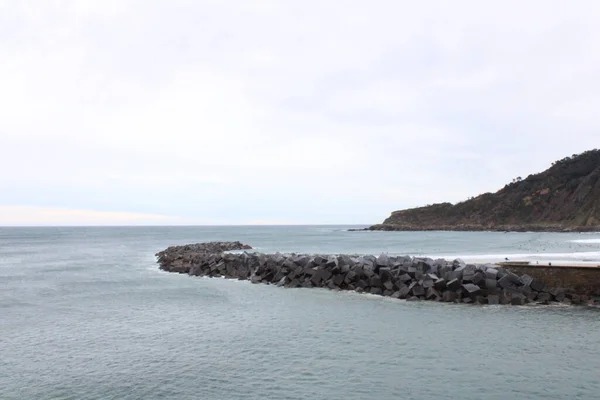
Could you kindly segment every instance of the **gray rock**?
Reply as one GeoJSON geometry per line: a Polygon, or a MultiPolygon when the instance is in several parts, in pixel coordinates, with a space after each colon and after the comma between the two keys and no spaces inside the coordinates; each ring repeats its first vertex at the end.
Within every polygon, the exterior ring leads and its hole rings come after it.
{"type": "Polygon", "coordinates": [[[540,292],[544,291],[545,287],[544,283],[540,280],[534,278],[531,282],[529,286],[530,286],[532,290],[539,292],[540,292]]]}
{"type": "Polygon", "coordinates": [[[332,281],[336,287],[341,287],[345,279],[345,276],[342,274],[341,274],[334,276],[332,279],[332,281]]]}
{"type": "Polygon", "coordinates": [[[439,300],[441,297],[440,293],[435,289],[432,287],[431,287],[427,289],[426,295],[426,299],[429,300],[439,300]]]}
{"type": "Polygon", "coordinates": [[[404,299],[409,295],[410,291],[409,287],[407,286],[401,286],[403,287],[399,288],[399,298],[404,299]]]}
{"type": "Polygon", "coordinates": [[[425,294],[425,288],[421,285],[417,284],[412,287],[412,294],[415,296],[424,296],[425,294]]]}
{"type": "Polygon", "coordinates": [[[382,295],[382,289],[379,287],[371,287],[370,292],[372,294],[378,295],[382,295]]]}
{"type": "Polygon", "coordinates": [[[377,259],[376,261],[376,265],[382,267],[386,267],[389,265],[390,261],[390,260],[387,254],[382,253],[377,259]]]}
{"type": "Polygon", "coordinates": [[[526,297],[522,295],[513,295],[511,298],[511,304],[514,305],[524,305],[526,301],[526,297]]]}
{"type": "Polygon", "coordinates": [[[446,287],[446,280],[442,278],[440,278],[434,282],[434,287],[439,291],[441,291],[445,289],[446,287]]]}
{"type": "Polygon", "coordinates": [[[463,284],[462,287],[464,290],[469,296],[473,298],[475,296],[481,293],[481,289],[480,287],[476,285],[471,283],[466,283],[468,284],[463,284]]]}
{"type": "Polygon", "coordinates": [[[499,296],[497,295],[488,295],[487,297],[487,301],[489,305],[498,305],[500,301],[499,296]]]}
{"type": "Polygon", "coordinates": [[[498,270],[493,268],[487,268],[485,271],[485,275],[486,279],[492,279],[497,280],[498,272],[498,270]]]}
{"type": "Polygon", "coordinates": [[[382,281],[384,282],[388,281],[392,279],[391,269],[387,267],[381,267],[379,270],[379,275],[382,281]]]}
{"type": "Polygon", "coordinates": [[[461,288],[461,283],[458,279],[454,279],[446,283],[446,286],[449,290],[454,291],[455,291],[461,288]]]}
{"type": "Polygon", "coordinates": [[[445,302],[453,302],[457,299],[457,295],[456,292],[450,291],[446,291],[442,293],[442,301],[445,302]]]}
{"type": "Polygon", "coordinates": [[[536,301],[542,303],[548,302],[552,299],[552,295],[548,293],[543,292],[539,292],[541,293],[538,293],[536,301]]]}
{"type": "Polygon", "coordinates": [[[530,276],[526,274],[520,277],[520,279],[524,286],[529,287],[531,287],[530,286],[534,279],[530,276]]]}
{"type": "Polygon", "coordinates": [[[370,286],[380,288],[381,290],[382,286],[382,283],[380,277],[377,275],[373,275],[372,277],[371,275],[369,282],[370,282],[370,286]]]}

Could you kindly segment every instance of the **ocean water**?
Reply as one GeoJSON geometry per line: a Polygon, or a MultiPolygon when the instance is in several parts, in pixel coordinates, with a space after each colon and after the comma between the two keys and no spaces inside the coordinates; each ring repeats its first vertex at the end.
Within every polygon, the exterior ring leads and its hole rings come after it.
{"type": "Polygon", "coordinates": [[[426,302],[414,303],[374,296],[317,289],[287,289],[222,279],[199,278],[162,272],[157,269],[154,254],[170,245],[213,240],[240,240],[267,252],[281,251],[319,253],[382,253],[460,257],[485,260],[510,258],[600,263],[600,234],[421,232],[346,232],[347,227],[310,227],[0,228],[0,399],[421,399],[600,399],[600,312],[597,308],[557,306],[541,307],[469,306],[426,302]]]}

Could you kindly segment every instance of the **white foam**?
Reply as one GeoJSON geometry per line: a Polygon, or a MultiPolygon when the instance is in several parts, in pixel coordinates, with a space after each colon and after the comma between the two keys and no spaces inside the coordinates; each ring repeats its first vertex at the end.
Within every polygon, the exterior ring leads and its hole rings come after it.
{"type": "Polygon", "coordinates": [[[600,251],[594,252],[584,252],[562,253],[531,253],[509,254],[505,254],[457,255],[435,256],[431,258],[443,258],[447,260],[452,260],[458,258],[465,261],[478,262],[502,262],[507,258],[511,261],[550,262],[557,263],[571,263],[575,262],[579,264],[589,264],[596,265],[600,264],[600,251]]]}
{"type": "Polygon", "coordinates": [[[597,239],[588,239],[572,240],[569,242],[576,243],[595,244],[600,244],[600,238],[595,238],[597,239]]]}

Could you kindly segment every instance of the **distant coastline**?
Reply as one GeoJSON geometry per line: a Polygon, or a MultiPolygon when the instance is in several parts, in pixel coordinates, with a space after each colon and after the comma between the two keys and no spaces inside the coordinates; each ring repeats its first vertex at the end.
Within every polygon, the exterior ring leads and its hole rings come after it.
{"type": "Polygon", "coordinates": [[[396,231],[483,231],[529,232],[600,232],[600,150],[595,149],[556,161],[546,171],[528,176],[524,179],[518,177],[495,193],[485,193],[461,202],[454,204],[448,202],[395,211],[380,224],[373,225],[363,230],[396,231]]]}
{"type": "Polygon", "coordinates": [[[600,232],[600,226],[565,226],[533,225],[504,225],[492,226],[470,225],[406,225],[384,224],[378,224],[364,228],[357,228],[349,229],[349,231],[449,231],[480,232],[484,231],[493,232],[551,232],[578,233],[600,232]]]}

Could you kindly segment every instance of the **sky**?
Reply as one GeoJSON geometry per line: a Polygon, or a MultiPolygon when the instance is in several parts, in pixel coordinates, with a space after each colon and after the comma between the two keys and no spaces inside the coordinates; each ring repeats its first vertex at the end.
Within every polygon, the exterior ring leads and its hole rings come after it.
{"type": "Polygon", "coordinates": [[[0,0],[0,225],[347,224],[378,224],[394,210],[446,201],[457,202],[482,193],[496,191],[514,178],[545,170],[554,160],[600,146],[600,2],[593,0],[560,1],[400,0],[341,1],[327,0],[163,0],[0,0]]]}

